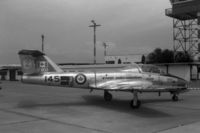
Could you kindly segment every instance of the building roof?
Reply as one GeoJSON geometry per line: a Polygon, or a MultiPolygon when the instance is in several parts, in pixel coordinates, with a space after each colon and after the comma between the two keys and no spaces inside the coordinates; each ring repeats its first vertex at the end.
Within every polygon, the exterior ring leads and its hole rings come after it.
{"type": "Polygon", "coordinates": [[[0,69],[21,69],[21,65],[17,64],[7,64],[3,65],[0,65],[0,69]]]}
{"type": "Polygon", "coordinates": [[[200,65],[200,62],[184,62],[180,63],[156,63],[152,65],[200,65]]]}

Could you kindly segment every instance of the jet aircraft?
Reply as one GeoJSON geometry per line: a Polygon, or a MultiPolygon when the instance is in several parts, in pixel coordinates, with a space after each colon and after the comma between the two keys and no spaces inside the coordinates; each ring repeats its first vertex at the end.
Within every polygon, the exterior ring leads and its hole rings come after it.
{"type": "Polygon", "coordinates": [[[168,92],[172,94],[172,101],[178,101],[178,94],[184,92],[188,90],[187,86],[187,82],[183,79],[169,74],[165,74],[156,67],[152,66],[144,65],[140,66],[136,64],[132,64],[129,66],[117,68],[109,68],[95,69],[95,67],[90,69],[86,69],[82,71],[76,70],[78,71],[69,71],[67,72],[63,70],[49,58],[43,53],[37,50],[22,50],[18,53],[20,58],[23,74],[21,82],[25,83],[36,84],[52,86],[71,87],[76,88],[80,88],[94,90],[104,90],[104,97],[105,101],[112,101],[112,96],[111,91],[122,91],[129,92],[133,94],[133,98],[130,102],[130,106],[133,108],[140,108],[141,103],[138,97],[138,93],[147,92],[157,92],[160,96],[160,93],[164,92],[168,92]]]}

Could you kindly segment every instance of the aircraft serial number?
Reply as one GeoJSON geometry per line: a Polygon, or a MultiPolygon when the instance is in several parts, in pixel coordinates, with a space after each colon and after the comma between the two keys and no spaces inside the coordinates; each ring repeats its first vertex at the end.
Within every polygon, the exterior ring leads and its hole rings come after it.
{"type": "Polygon", "coordinates": [[[58,76],[45,76],[45,82],[60,82],[60,77],[58,76]]]}
{"type": "Polygon", "coordinates": [[[73,81],[73,77],[67,76],[45,76],[45,82],[48,83],[57,83],[61,85],[62,86],[72,86],[73,81]]]}

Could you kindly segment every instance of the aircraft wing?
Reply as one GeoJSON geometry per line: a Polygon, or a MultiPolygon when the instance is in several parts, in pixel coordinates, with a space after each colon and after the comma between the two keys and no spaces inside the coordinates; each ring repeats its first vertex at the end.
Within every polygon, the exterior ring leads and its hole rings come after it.
{"type": "Polygon", "coordinates": [[[139,79],[137,80],[115,80],[103,81],[92,84],[89,86],[93,89],[105,90],[114,91],[129,91],[136,90],[142,92],[153,92],[168,91],[172,91],[176,89],[183,89],[183,87],[168,85],[164,85],[155,83],[151,81],[143,80],[139,80],[139,79]]]}

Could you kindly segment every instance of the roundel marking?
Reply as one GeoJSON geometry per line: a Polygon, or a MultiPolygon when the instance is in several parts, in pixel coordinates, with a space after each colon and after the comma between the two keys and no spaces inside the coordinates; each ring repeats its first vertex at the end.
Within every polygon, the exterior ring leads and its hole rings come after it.
{"type": "Polygon", "coordinates": [[[85,83],[87,79],[85,75],[83,74],[78,74],[77,76],[76,74],[75,80],[77,84],[84,84],[85,83]]]}

